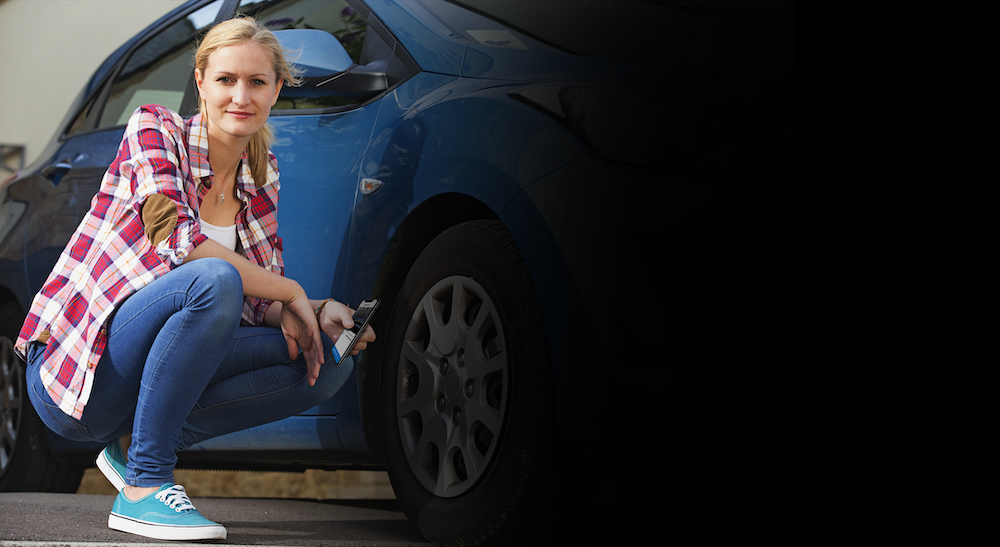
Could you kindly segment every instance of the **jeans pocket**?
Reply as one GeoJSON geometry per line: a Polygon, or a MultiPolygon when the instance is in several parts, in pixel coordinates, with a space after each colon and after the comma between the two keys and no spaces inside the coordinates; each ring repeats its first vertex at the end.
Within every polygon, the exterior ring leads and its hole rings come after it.
{"type": "Polygon", "coordinates": [[[69,440],[81,442],[90,442],[95,440],[90,434],[87,428],[76,419],[66,414],[57,406],[51,400],[44,388],[38,385],[32,384],[32,403],[39,417],[47,427],[55,433],[69,440]]]}
{"type": "Polygon", "coordinates": [[[85,426],[79,421],[63,412],[54,402],[42,382],[39,371],[41,363],[39,361],[46,345],[35,342],[28,347],[27,358],[26,383],[29,389],[29,398],[38,416],[47,427],[58,435],[73,441],[88,442],[94,440],[85,426]]]}

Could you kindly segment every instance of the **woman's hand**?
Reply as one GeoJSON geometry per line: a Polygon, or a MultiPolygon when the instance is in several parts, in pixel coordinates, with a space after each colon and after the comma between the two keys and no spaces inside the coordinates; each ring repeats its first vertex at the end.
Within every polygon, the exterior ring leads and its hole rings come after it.
{"type": "Polygon", "coordinates": [[[303,291],[301,295],[281,303],[280,326],[288,345],[289,355],[291,359],[297,358],[300,347],[305,358],[307,367],[307,378],[310,385],[314,385],[319,375],[321,366],[324,362],[324,347],[320,337],[320,333],[312,306],[303,291]]]}
{"type": "MultiPolygon", "coordinates": [[[[354,327],[353,316],[355,311],[342,303],[330,300],[323,308],[319,316],[319,324],[323,331],[336,343],[344,330],[354,327]]],[[[374,341],[376,337],[374,330],[368,325],[356,342],[351,354],[353,356],[366,349],[368,344],[374,341]]]]}

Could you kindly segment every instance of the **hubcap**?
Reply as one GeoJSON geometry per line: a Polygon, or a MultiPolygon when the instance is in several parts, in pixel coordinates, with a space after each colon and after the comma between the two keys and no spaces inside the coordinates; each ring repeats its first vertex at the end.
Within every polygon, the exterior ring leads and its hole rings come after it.
{"type": "Polygon", "coordinates": [[[423,296],[411,318],[405,337],[398,366],[397,387],[397,416],[402,444],[412,471],[426,489],[438,497],[455,497],[467,491],[482,477],[494,456],[505,416],[509,358],[506,348],[502,321],[494,302],[482,285],[469,277],[452,276],[437,283],[423,296]]]}
{"type": "Polygon", "coordinates": [[[19,360],[15,353],[10,339],[5,336],[0,336],[0,478],[7,470],[13,457],[20,423],[21,411],[24,399],[24,385],[20,370],[19,360]]]}

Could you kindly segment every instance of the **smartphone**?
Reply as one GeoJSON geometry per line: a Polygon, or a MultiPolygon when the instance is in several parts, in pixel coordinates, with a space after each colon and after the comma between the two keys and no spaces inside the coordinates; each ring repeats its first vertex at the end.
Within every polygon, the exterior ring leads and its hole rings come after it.
{"type": "Polygon", "coordinates": [[[345,329],[336,342],[332,351],[336,364],[340,365],[344,358],[350,355],[357,340],[370,322],[381,301],[377,299],[363,301],[355,312],[353,318],[354,326],[350,329],[345,329]]]}

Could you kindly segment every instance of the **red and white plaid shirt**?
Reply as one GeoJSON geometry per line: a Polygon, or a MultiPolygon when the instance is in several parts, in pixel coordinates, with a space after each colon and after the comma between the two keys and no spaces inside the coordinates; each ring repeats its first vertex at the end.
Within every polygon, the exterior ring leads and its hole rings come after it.
{"type": "MultiPolygon", "coordinates": [[[[109,167],[88,212],[70,240],[39,293],[35,296],[15,346],[23,358],[31,341],[46,343],[40,374],[51,397],[67,415],[80,419],[91,394],[95,370],[107,344],[106,322],[118,304],[134,292],[182,264],[191,251],[206,240],[198,221],[200,204],[214,181],[208,158],[208,131],[200,114],[187,121],[166,108],[151,105],[139,108],[130,118],[116,158],[109,167]],[[140,211],[147,197],[161,193],[177,205],[177,219],[173,232],[155,247],[145,233],[140,211]]],[[[251,176],[245,151],[235,193],[245,204],[235,220],[243,254],[252,262],[284,276],[281,239],[277,235],[278,171],[275,157],[270,155],[267,180],[258,188],[251,176]]],[[[270,302],[246,296],[244,303],[243,321],[260,326],[270,302]]]]}

